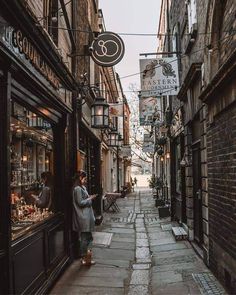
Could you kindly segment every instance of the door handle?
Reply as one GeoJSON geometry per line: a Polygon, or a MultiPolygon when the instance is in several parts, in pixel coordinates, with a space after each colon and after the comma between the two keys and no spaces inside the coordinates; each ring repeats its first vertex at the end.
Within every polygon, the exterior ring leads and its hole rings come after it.
{"type": "Polygon", "coordinates": [[[196,193],[198,200],[201,200],[201,190],[199,189],[196,193]]]}

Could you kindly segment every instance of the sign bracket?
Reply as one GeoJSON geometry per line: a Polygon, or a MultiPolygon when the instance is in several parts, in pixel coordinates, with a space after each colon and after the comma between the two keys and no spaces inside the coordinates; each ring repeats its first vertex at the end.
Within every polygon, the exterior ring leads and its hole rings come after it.
{"type": "Polygon", "coordinates": [[[172,52],[162,52],[148,53],[142,53],[138,54],[141,56],[156,55],[164,55],[169,54],[167,55],[172,54],[178,54],[176,55],[181,54],[181,52],[175,51],[172,52]]]}

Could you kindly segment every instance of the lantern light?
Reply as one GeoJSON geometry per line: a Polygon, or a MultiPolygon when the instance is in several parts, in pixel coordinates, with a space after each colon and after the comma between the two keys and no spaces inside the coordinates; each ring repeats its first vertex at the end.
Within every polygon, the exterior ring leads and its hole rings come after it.
{"type": "Polygon", "coordinates": [[[118,147],[119,145],[119,133],[118,135],[117,131],[111,131],[108,135],[108,146],[113,147],[118,147]]]}
{"type": "Polygon", "coordinates": [[[91,120],[92,118],[91,126],[92,128],[103,129],[109,128],[109,105],[102,96],[99,96],[95,98],[95,101],[91,107],[91,120]]]}

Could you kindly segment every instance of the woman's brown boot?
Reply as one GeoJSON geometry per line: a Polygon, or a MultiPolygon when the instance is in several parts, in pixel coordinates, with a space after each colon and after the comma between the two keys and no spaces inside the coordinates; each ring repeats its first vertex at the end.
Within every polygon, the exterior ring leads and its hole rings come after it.
{"type": "Polygon", "coordinates": [[[93,251],[89,250],[88,249],[86,258],[87,264],[88,265],[94,265],[95,263],[96,262],[92,260],[92,252],[93,251]]]}

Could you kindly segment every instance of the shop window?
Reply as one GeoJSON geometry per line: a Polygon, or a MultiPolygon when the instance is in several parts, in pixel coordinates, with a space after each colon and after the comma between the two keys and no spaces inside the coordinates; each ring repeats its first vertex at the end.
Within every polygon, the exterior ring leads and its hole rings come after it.
{"type": "Polygon", "coordinates": [[[197,13],[196,4],[196,0],[187,0],[186,3],[187,3],[188,19],[188,26],[189,34],[192,34],[195,29],[195,28],[197,24],[197,13]]]}
{"type": "Polygon", "coordinates": [[[43,3],[43,10],[44,28],[46,29],[56,45],[58,45],[58,8],[59,10],[58,4],[58,0],[44,0],[43,3]]]}
{"type": "Polygon", "coordinates": [[[50,123],[45,121],[44,119],[36,114],[29,111],[16,103],[12,103],[11,130],[10,158],[11,166],[11,204],[12,210],[11,214],[12,228],[12,235],[13,239],[24,233],[34,226],[50,218],[55,213],[55,202],[53,192],[53,133],[50,123]]]}

